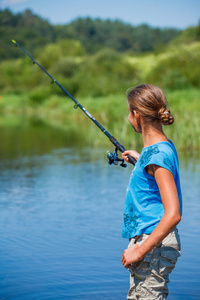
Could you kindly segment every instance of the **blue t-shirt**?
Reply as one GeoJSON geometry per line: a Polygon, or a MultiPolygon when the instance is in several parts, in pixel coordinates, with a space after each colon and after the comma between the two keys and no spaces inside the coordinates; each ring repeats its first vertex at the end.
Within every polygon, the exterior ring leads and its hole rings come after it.
{"type": "Polygon", "coordinates": [[[156,181],[154,177],[150,175],[145,171],[145,167],[151,164],[160,166],[172,172],[177,189],[179,199],[181,215],[182,213],[182,198],[180,185],[178,156],[175,147],[171,141],[167,142],[163,141],[144,148],[143,149],[132,173],[130,178],[125,200],[124,213],[124,218],[122,232],[122,237],[127,238],[131,238],[137,235],[145,234],[149,234],[153,231],[160,221],[164,214],[164,208],[156,181]]]}

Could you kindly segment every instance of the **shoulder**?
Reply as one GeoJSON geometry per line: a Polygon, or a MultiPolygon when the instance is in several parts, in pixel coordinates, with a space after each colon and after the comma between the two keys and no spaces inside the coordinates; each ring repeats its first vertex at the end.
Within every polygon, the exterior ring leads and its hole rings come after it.
{"type": "Polygon", "coordinates": [[[174,153],[172,145],[169,144],[171,143],[165,142],[162,142],[155,144],[148,147],[144,148],[141,154],[139,162],[141,167],[143,169],[149,166],[148,170],[149,169],[153,169],[152,165],[163,167],[167,169],[173,173],[174,169],[174,153]]]}

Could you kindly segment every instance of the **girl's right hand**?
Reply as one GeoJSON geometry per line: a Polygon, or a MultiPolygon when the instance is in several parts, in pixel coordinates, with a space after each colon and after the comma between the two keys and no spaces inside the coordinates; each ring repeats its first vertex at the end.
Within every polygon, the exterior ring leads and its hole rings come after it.
{"type": "Polygon", "coordinates": [[[122,157],[125,161],[130,163],[127,155],[129,155],[133,157],[137,160],[138,160],[140,155],[137,151],[133,150],[126,150],[122,153],[122,157]]]}

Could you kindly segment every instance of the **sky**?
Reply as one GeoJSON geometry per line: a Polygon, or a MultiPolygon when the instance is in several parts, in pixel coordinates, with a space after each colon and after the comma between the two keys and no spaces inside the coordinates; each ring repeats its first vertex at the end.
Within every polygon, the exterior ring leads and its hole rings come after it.
{"type": "Polygon", "coordinates": [[[196,26],[200,20],[200,0],[97,0],[99,1],[91,0],[59,0],[55,1],[49,0],[0,0],[0,9],[9,8],[13,13],[22,12],[27,9],[29,9],[34,13],[47,20],[52,24],[67,24],[79,17],[85,18],[86,17],[115,20],[116,19],[135,26],[145,23],[153,27],[185,29],[190,26],[196,26]]]}

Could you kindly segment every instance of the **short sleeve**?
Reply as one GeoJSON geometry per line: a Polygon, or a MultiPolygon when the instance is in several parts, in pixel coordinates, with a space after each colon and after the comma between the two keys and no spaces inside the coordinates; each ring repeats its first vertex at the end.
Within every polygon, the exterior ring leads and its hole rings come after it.
{"type": "Polygon", "coordinates": [[[158,149],[160,148],[156,145],[152,145],[145,149],[144,150],[141,156],[140,163],[142,169],[143,167],[143,169],[147,166],[151,164],[154,164],[162,167],[168,170],[173,173],[174,171],[173,160],[173,156],[172,156],[170,151],[164,151],[164,149],[158,149]]]}

